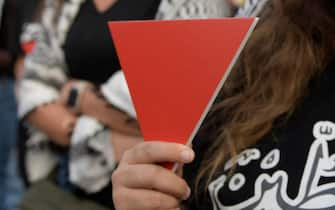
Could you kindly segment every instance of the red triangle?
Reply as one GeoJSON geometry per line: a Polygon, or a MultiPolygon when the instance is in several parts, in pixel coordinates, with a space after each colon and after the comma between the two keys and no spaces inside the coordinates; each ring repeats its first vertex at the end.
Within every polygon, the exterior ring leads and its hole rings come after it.
{"type": "Polygon", "coordinates": [[[193,138],[196,132],[223,83],[243,46],[257,22],[255,18],[234,19],[189,20],[110,22],[109,24],[118,53],[129,87],[142,131],[145,140],[153,140],[172,141],[185,144],[193,138]]]}

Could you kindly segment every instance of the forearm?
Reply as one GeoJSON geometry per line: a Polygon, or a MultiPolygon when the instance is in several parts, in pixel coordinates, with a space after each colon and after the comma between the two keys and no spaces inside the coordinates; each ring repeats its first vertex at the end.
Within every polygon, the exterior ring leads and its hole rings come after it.
{"type": "Polygon", "coordinates": [[[74,124],[76,120],[76,116],[70,112],[63,106],[59,104],[55,103],[39,107],[29,114],[26,119],[28,123],[29,123],[38,129],[47,134],[50,138],[55,143],[62,146],[68,146],[70,143],[70,135],[72,131],[74,124]]]}
{"type": "Polygon", "coordinates": [[[112,107],[107,104],[101,103],[101,107],[98,104],[97,109],[94,109],[92,115],[95,117],[108,127],[118,132],[132,136],[141,136],[141,133],[137,124],[136,120],[130,118],[125,114],[112,107]]]}
{"type": "Polygon", "coordinates": [[[120,111],[114,107],[110,105],[107,101],[93,93],[94,92],[87,92],[83,97],[87,98],[83,100],[82,109],[83,113],[87,115],[91,116],[95,118],[108,127],[115,131],[132,136],[141,136],[140,130],[136,120],[131,118],[126,114],[120,111]]]}

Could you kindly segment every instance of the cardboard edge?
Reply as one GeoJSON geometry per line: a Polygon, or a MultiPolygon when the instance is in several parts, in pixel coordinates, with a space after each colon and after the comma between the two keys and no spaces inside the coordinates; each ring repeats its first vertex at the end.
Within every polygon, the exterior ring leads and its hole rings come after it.
{"type": "MultiPolygon", "coordinates": [[[[196,126],[192,132],[186,144],[186,145],[191,146],[192,142],[197,134],[202,124],[219,93],[237,61],[241,53],[245,47],[252,34],[255,29],[259,19],[258,17],[255,17],[253,22],[250,27],[243,40],[228,68],[227,71],[224,76],[219,83],[215,91],[207,105],[198,122],[196,126]]],[[[178,167],[178,164],[174,164],[172,171],[173,170],[175,173],[178,167]]]]}
{"type": "Polygon", "coordinates": [[[234,21],[234,20],[253,19],[259,18],[255,17],[225,17],[223,18],[212,18],[206,19],[202,18],[188,19],[160,19],[142,20],[113,20],[107,21],[107,24],[109,28],[109,30],[112,25],[117,25],[121,24],[130,23],[134,24],[139,23],[165,23],[184,22],[203,21],[203,22],[212,21],[218,21],[224,19],[234,21]]]}

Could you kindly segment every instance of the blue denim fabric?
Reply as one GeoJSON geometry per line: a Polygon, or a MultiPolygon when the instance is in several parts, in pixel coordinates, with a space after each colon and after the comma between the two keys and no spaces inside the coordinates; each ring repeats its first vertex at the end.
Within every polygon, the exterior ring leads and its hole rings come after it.
{"type": "Polygon", "coordinates": [[[69,156],[68,152],[64,152],[61,156],[59,165],[59,169],[57,175],[57,182],[58,186],[62,188],[64,190],[70,192],[75,192],[77,188],[72,184],[71,184],[69,176],[69,156]]]}
{"type": "Polygon", "coordinates": [[[16,103],[14,91],[14,81],[8,78],[1,78],[0,81],[0,210],[4,210],[13,209],[15,204],[12,202],[8,201],[8,197],[12,200],[16,200],[20,195],[19,190],[15,190],[13,195],[8,190],[13,186],[17,185],[19,179],[16,172],[16,159],[10,158],[12,151],[15,151],[14,147],[15,148],[17,136],[17,124],[18,126],[16,103]],[[10,169],[15,171],[15,174],[11,173],[10,169]],[[11,163],[9,165],[10,159],[11,163]]]}
{"type": "Polygon", "coordinates": [[[11,153],[7,169],[6,187],[6,191],[4,207],[5,210],[18,210],[18,204],[22,198],[23,193],[25,189],[23,182],[23,181],[19,175],[18,171],[18,167],[17,152],[15,148],[13,148],[11,152],[11,153]]]}

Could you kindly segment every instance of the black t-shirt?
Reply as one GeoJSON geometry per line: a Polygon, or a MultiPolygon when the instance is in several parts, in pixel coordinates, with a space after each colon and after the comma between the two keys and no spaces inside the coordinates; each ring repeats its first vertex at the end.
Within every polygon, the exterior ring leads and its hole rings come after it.
{"type": "Polygon", "coordinates": [[[87,0],[82,6],[68,33],[64,47],[65,55],[70,77],[90,81],[97,85],[98,85],[104,82],[116,71],[121,69],[107,23],[108,21],[129,20],[139,20],[154,19],[161,0],[142,0],[138,1],[134,0],[120,0],[104,12],[99,12],[95,6],[93,0],[87,0]]]}
{"type": "MultiPolygon", "coordinates": [[[[258,210],[323,209],[335,209],[335,83],[335,62],[334,60],[321,75],[311,83],[309,92],[287,123],[283,126],[274,128],[270,133],[256,144],[242,152],[236,162],[237,168],[232,176],[227,175],[233,164],[233,160],[227,161],[221,168],[207,189],[207,196],[198,196],[197,201],[193,197],[188,204],[190,210],[218,209],[241,210],[254,209],[258,210]]],[[[203,135],[195,140],[194,145],[198,157],[194,163],[186,167],[185,176],[192,186],[194,178],[194,171],[198,169],[200,161],[208,145],[208,140],[203,135]]]]}
{"type": "MultiPolygon", "coordinates": [[[[98,85],[106,81],[115,71],[120,70],[120,65],[108,27],[107,22],[113,20],[139,20],[154,19],[157,12],[160,0],[118,0],[114,5],[104,12],[98,12],[92,0],[87,0],[82,6],[74,22],[69,31],[64,47],[65,55],[70,77],[78,79],[86,80],[98,85]]],[[[79,189],[75,189],[75,194],[82,198],[88,198],[113,209],[112,192],[112,186],[110,185],[98,193],[94,194],[87,194],[79,189]]]]}

